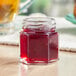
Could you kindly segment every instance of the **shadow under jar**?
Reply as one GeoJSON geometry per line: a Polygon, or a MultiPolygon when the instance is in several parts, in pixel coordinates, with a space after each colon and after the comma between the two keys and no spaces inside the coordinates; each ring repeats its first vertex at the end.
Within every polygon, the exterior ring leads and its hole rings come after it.
{"type": "Polygon", "coordinates": [[[59,33],[55,32],[55,26],[51,23],[54,23],[54,19],[53,18],[43,17],[33,17],[31,18],[27,18],[24,22],[25,25],[24,25],[23,29],[20,33],[20,60],[22,63],[29,64],[38,64],[36,63],[40,64],[51,63],[49,62],[57,61],[58,57],[58,34],[59,33]]]}

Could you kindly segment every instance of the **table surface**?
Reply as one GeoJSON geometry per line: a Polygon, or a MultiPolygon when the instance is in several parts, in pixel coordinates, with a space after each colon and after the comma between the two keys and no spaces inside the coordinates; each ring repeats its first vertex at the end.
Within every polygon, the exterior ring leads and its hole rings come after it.
{"type": "Polygon", "coordinates": [[[19,47],[17,46],[8,46],[0,45],[0,76],[76,76],[76,53],[63,52],[59,52],[59,61],[52,63],[51,63],[47,65],[25,65],[18,62],[19,58],[19,47]]]}

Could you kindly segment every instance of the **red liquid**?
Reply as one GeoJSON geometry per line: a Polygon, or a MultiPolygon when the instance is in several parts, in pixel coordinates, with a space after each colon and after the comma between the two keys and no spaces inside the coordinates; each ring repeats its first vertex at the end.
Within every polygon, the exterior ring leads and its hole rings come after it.
{"type": "Polygon", "coordinates": [[[40,62],[46,63],[50,62],[54,60],[58,59],[58,33],[56,32],[42,31],[37,30],[39,31],[35,30],[37,31],[30,31],[30,29],[23,29],[25,30],[21,32],[20,35],[20,55],[21,59],[23,59],[25,63],[42,63],[40,62]]]}

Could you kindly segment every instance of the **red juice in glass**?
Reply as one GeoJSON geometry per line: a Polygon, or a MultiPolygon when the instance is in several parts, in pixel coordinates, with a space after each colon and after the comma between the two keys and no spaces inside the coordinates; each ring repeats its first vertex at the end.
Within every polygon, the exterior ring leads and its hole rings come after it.
{"type": "Polygon", "coordinates": [[[58,34],[59,33],[55,32],[55,30],[53,26],[51,27],[52,24],[51,23],[50,24],[51,20],[50,18],[30,18],[26,20],[26,23],[27,25],[25,29],[24,27],[22,32],[21,30],[20,37],[20,58],[21,62],[28,64],[41,63],[47,63],[55,61],[58,59],[58,34]]]}

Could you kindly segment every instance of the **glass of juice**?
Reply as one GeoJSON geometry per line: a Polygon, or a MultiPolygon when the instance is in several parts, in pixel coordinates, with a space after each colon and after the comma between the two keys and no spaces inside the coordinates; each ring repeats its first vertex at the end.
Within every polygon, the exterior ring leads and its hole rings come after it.
{"type": "MultiPolygon", "coordinates": [[[[14,20],[16,14],[17,15],[18,14],[18,10],[19,10],[19,4],[20,4],[20,0],[0,0],[0,34],[6,34],[13,31],[14,30],[14,24],[12,22],[14,20]]],[[[27,5],[31,0],[25,0],[24,4],[23,3],[21,8],[24,8],[25,5],[27,5]]],[[[25,8],[26,8],[26,7],[25,8]]]]}

